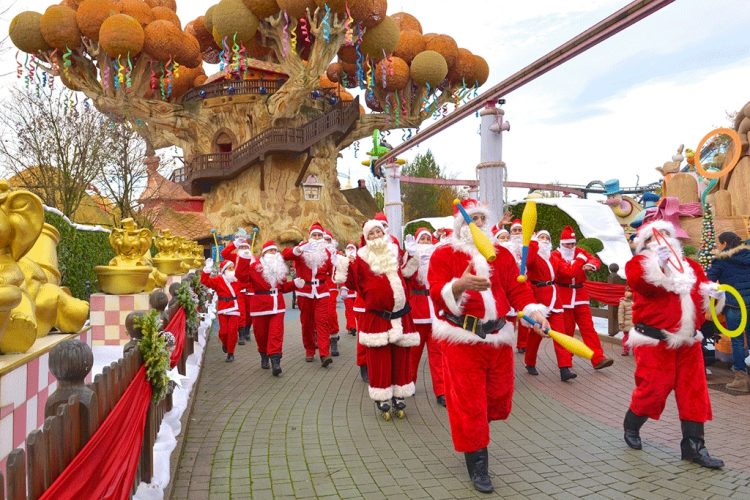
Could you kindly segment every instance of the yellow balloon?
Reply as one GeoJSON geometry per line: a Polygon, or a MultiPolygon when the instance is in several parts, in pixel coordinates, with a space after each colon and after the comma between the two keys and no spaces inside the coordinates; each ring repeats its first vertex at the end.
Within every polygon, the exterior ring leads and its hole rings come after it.
{"type": "Polygon", "coordinates": [[[714,324],[721,333],[729,337],[736,337],[740,335],[744,332],[747,325],[747,309],[744,300],[738,291],[733,287],[727,284],[720,284],[717,290],[723,290],[735,297],[739,305],[741,316],[740,325],[734,330],[729,330],[723,326],[719,320],[715,307],[716,299],[711,298],[710,303],[710,310],[714,324]]]}

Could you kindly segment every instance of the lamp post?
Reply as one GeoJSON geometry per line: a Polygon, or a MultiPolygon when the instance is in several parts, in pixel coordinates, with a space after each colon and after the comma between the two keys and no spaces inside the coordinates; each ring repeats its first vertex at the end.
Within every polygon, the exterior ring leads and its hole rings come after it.
{"type": "MultiPolygon", "coordinates": [[[[497,217],[501,217],[504,209],[503,191],[506,174],[506,166],[502,159],[502,132],[510,131],[510,123],[504,120],[504,112],[501,108],[497,107],[498,101],[494,100],[488,100],[485,108],[480,111],[481,121],[481,147],[480,162],[476,167],[479,184],[479,192],[480,200],[487,204],[493,214],[497,217]]],[[[499,104],[504,104],[504,99],[500,99],[499,104]]]]}
{"type": "Polygon", "coordinates": [[[304,199],[307,201],[320,201],[323,185],[323,184],[319,182],[316,176],[311,174],[307,178],[302,184],[304,199]]]}

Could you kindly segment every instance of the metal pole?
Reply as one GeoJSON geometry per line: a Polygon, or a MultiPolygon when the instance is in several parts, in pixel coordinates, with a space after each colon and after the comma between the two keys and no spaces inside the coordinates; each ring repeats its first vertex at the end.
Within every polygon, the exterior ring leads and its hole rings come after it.
{"type": "Polygon", "coordinates": [[[396,162],[386,164],[384,168],[385,176],[384,212],[388,220],[389,232],[401,241],[402,237],[403,211],[403,204],[401,200],[400,179],[400,167],[396,162]]]}
{"type": "Polygon", "coordinates": [[[504,111],[497,107],[496,101],[492,100],[486,103],[486,107],[480,112],[481,120],[481,147],[480,162],[476,168],[479,185],[479,199],[488,205],[493,215],[498,218],[502,217],[504,205],[503,192],[506,166],[502,159],[502,132],[508,131],[510,127],[508,123],[504,121],[504,111]]]}

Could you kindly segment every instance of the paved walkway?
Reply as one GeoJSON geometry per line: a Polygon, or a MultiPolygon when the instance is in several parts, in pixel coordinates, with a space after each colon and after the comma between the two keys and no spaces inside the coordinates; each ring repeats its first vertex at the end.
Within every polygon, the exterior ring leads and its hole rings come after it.
{"type": "MultiPolygon", "coordinates": [[[[328,370],[304,361],[296,310],[287,312],[284,371],[281,379],[260,368],[255,343],[239,346],[236,362],[227,364],[215,338],[210,341],[192,415],[174,483],[172,499],[231,498],[488,498],[471,489],[462,456],[452,450],[446,410],[435,404],[424,356],[415,397],[407,400],[407,419],[385,422],[379,418],[354,365],[355,339],[342,334],[341,355],[328,370]]],[[[570,383],[560,383],[550,340],[541,348],[538,378],[525,375],[520,354],[516,358],[516,388],[513,413],[507,422],[493,422],[490,467],[498,498],[650,498],[750,498],[750,435],[748,431],[750,396],[735,396],[711,390],[715,419],[707,427],[708,450],[728,462],[723,471],[711,471],[679,460],[680,431],[673,397],[661,421],[647,423],[643,430],[644,451],[629,450],[622,440],[621,424],[633,384],[633,358],[621,358],[618,345],[605,344],[605,351],[617,360],[612,368],[597,373],[577,359],[578,379],[570,383]]],[[[713,376],[709,384],[729,379],[713,376]]]]}

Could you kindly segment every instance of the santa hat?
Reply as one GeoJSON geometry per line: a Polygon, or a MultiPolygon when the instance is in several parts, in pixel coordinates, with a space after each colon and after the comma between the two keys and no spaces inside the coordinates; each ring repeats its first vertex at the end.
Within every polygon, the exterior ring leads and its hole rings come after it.
{"type": "Polygon", "coordinates": [[[543,234],[547,235],[547,237],[551,239],[551,235],[550,235],[549,231],[543,229],[537,232],[537,237],[543,234]]]}
{"type": "Polygon", "coordinates": [[[315,222],[310,226],[309,231],[310,236],[314,233],[320,233],[322,236],[324,233],[324,229],[320,223],[319,222],[315,222]]]}
{"type": "Polygon", "coordinates": [[[652,239],[654,230],[655,229],[665,234],[663,235],[669,238],[676,238],[676,228],[672,223],[665,220],[655,220],[655,221],[642,225],[639,229],[634,240],[636,253],[640,253],[652,239]]]}
{"type": "Polygon", "coordinates": [[[453,230],[449,228],[443,228],[444,234],[443,238],[449,237],[453,234],[453,230]]]}
{"type": "MultiPolygon", "coordinates": [[[[484,214],[487,220],[491,218],[489,209],[486,205],[481,203],[477,199],[468,198],[461,201],[461,204],[470,217],[476,214],[484,214]]],[[[456,204],[453,206],[454,222],[454,232],[459,233],[461,228],[465,221],[456,204]]]]}
{"type": "Polygon", "coordinates": [[[509,235],[509,231],[503,228],[499,229],[499,231],[498,229],[494,235],[496,239],[500,239],[498,238],[502,235],[509,235]]]}
{"type": "Polygon", "coordinates": [[[220,271],[223,273],[230,265],[232,266],[235,264],[230,260],[225,260],[222,264],[220,268],[220,271]]]}
{"type": "Polygon", "coordinates": [[[355,250],[357,249],[357,247],[355,243],[351,241],[349,242],[348,242],[345,248],[347,249],[352,248],[355,250]]]}
{"type": "Polygon", "coordinates": [[[382,212],[377,212],[374,217],[374,221],[375,220],[388,224],[388,221],[386,215],[382,212]]]}
{"type": "Polygon", "coordinates": [[[273,240],[267,240],[263,245],[261,251],[261,255],[262,255],[267,251],[274,249],[274,250],[278,250],[277,246],[273,240]]]}
{"type": "Polygon", "coordinates": [[[560,236],[560,244],[567,243],[576,243],[576,235],[573,228],[567,224],[562,230],[560,236]]]}
{"type": "Polygon", "coordinates": [[[416,230],[415,235],[415,240],[419,242],[419,240],[423,234],[428,234],[426,235],[430,236],[430,240],[432,241],[432,235],[428,229],[424,227],[421,227],[416,230]]]}
{"type": "Polygon", "coordinates": [[[516,227],[522,227],[522,222],[521,220],[517,218],[512,221],[510,228],[512,229],[516,227]]]}
{"type": "Polygon", "coordinates": [[[326,229],[324,229],[324,238],[327,237],[331,239],[332,241],[333,237],[333,236],[330,230],[326,229]]]}
{"type": "Polygon", "coordinates": [[[363,226],[363,230],[362,234],[364,239],[366,240],[368,235],[372,229],[377,227],[386,232],[380,220],[372,219],[365,222],[363,226]]]}

